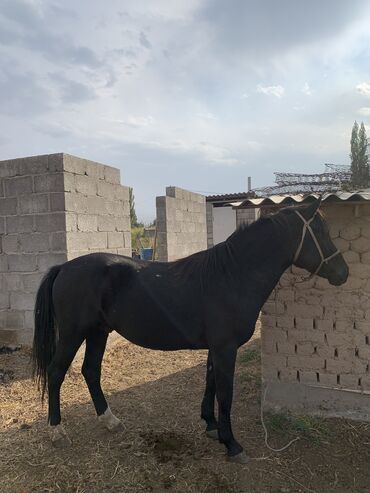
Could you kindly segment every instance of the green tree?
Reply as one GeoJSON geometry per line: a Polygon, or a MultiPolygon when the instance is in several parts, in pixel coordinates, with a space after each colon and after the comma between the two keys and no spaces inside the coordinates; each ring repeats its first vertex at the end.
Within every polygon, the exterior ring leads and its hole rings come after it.
{"type": "Polygon", "coordinates": [[[138,226],[138,222],[136,213],[135,208],[135,199],[133,191],[133,188],[130,187],[129,190],[129,201],[130,211],[131,227],[136,227],[138,226]]]}
{"type": "Polygon", "coordinates": [[[351,152],[350,156],[351,160],[351,171],[352,175],[351,180],[351,184],[353,188],[357,188],[368,187],[370,178],[368,157],[367,152],[367,139],[365,127],[363,121],[360,127],[356,120],[352,128],[351,141],[351,152]]]}

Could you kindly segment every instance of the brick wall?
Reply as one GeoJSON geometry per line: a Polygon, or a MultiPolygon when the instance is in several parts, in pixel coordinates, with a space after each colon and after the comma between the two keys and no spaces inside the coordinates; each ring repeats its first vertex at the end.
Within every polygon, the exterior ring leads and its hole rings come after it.
{"type": "Polygon", "coordinates": [[[156,201],[157,213],[157,256],[159,261],[170,261],[187,256],[193,253],[207,248],[206,204],[204,196],[175,187],[166,187],[166,196],[157,197],[156,201]]]}
{"type": "Polygon", "coordinates": [[[344,255],[350,270],[348,281],[341,287],[331,286],[327,281],[316,276],[312,280],[292,285],[293,275],[303,272],[293,268],[294,274],[286,273],[282,278],[279,285],[263,308],[261,317],[262,327],[262,370],[264,383],[268,385],[266,406],[274,410],[285,409],[297,411],[366,418],[370,400],[370,204],[361,205],[337,204],[323,207],[334,242],[344,255]]]}
{"type": "Polygon", "coordinates": [[[59,264],[78,255],[94,251],[109,251],[127,254],[131,254],[128,202],[128,188],[119,186],[119,170],[64,154],[55,154],[4,161],[0,162],[0,343],[29,343],[32,337],[35,294],[42,277],[52,265],[59,264]]]}

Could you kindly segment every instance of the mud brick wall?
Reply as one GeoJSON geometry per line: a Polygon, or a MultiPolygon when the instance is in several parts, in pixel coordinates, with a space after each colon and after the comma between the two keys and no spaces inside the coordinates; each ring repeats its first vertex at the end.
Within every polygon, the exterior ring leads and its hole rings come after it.
{"type": "Polygon", "coordinates": [[[181,258],[196,252],[207,248],[206,202],[204,196],[175,187],[166,187],[166,196],[157,197],[156,201],[157,213],[157,257],[159,261],[170,261],[181,258]]]}
{"type": "Polygon", "coordinates": [[[369,419],[370,389],[370,204],[353,205],[347,204],[323,206],[333,240],[342,253],[349,266],[350,274],[347,282],[341,287],[331,286],[327,281],[316,276],[312,280],[293,285],[293,279],[296,274],[308,274],[293,268],[294,273],[285,273],[277,288],[263,308],[261,317],[262,327],[262,370],[264,383],[267,388],[265,408],[276,410],[286,409],[290,411],[369,419]]]}
{"type": "Polygon", "coordinates": [[[127,254],[131,253],[130,225],[128,201],[128,189],[119,185],[120,179],[119,170],[113,168],[65,154],[52,154],[5,161],[0,161],[0,343],[30,343],[33,332],[33,311],[36,292],[42,277],[51,266],[62,263],[81,254],[96,251],[108,251],[127,254]]]}

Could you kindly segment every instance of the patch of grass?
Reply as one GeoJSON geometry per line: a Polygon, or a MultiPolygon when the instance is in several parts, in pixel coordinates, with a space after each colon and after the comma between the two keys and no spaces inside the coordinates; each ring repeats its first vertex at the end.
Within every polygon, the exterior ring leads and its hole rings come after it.
{"type": "Polygon", "coordinates": [[[256,350],[250,349],[246,349],[240,354],[238,359],[239,363],[244,364],[248,364],[251,362],[256,361],[260,359],[260,352],[256,350]]]}
{"type": "Polygon", "coordinates": [[[304,438],[314,442],[320,442],[327,438],[330,432],[328,427],[325,421],[319,418],[310,416],[294,416],[283,414],[267,414],[265,419],[268,429],[280,434],[299,435],[304,438]]]}

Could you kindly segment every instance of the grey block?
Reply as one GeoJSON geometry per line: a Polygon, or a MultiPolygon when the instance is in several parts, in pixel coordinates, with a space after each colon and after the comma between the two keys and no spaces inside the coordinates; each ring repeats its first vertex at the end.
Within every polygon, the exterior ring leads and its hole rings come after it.
{"type": "Polygon", "coordinates": [[[49,234],[47,233],[32,233],[30,234],[23,234],[19,235],[20,251],[27,253],[31,253],[44,252],[48,251],[50,249],[49,234]]]}
{"type": "Polygon", "coordinates": [[[112,248],[120,248],[124,246],[124,238],[123,233],[119,232],[108,232],[107,235],[107,245],[109,249],[112,248]]]}
{"type": "Polygon", "coordinates": [[[65,209],[65,196],[64,192],[53,192],[55,193],[50,193],[50,207],[51,211],[64,211],[65,209]]]}
{"type": "MultiPolygon", "coordinates": [[[[24,316],[23,312],[15,311],[17,312],[11,311],[0,311],[0,328],[3,329],[11,329],[22,328],[24,325],[24,316]]],[[[3,332],[4,331],[1,331],[0,336],[0,338],[3,332]]],[[[0,342],[4,342],[1,338],[0,342]]]]}
{"type": "Polygon", "coordinates": [[[0,178],[0,198],[3,198],[5,194],[4,185],[4,180],[0,178]]]}
{"type": "Polygon", "coordinates": [[[44,273],[36,272],[37,273],[26,274],[22,274],[22,276],[23,288],[25,292],[33,293],[37,293],[36,292],[40,285],[42,279],[44,275],[44,273]]]}
{"type": "Polygon", "coordinates": [[[103,232],[91,232],[93,233],[88,233],[89,237],[89,248],[92,249],[106,249],[107,247],[107,233],[103,232]]]}
{"type": "Polygon", "coordinates": [[[28,215],[23,216],[19,215],[17,216],[10,216],[6,218],[6,231],[8,234],[21,232],[32,232],[34,229],[34,216],[28,215]]]}
{"type": "Polygon", "coordinates": [[[63,154],[63,167],[64,171],[65,171],[77,174],[84,175],[87,170],[87,165],[86,160],[67,154],[63,154]]]}
{"type": "Polygon", "coordinates": [[[32,193],[33,189],[33,181],[32,176],[23,176],[21,177],[16,177],[12,178],[4,179],[4,186],[5,196],[9,197],[13,197],[22,194],[32,193]]]}
{"type": "Polygon", "coordinates": [[[0,234],[4,234],[5,232],[5,217],[0,217],[0,234]]]}
{"type": "Polygon", "coordinates": [[[86,170],[87,176],[91,177],[97,180],[104,180],[104,165],[97,163],[92,162],[90,161],[86,161],[86,170]]]}
{"type": "Polygon", "coordinates": [[[6,310],[10,308],[9,301],[9,293],[7,292],[0,292],[0,310],[6,310]]]}
{"type": "Polygon", "coordinates": [[[67,244],[67,235],[65,231],[61,232],[52,233],[51,240],[51,248],[53,252],[66,252],[67,244]]]}
{"type": "Polygon", "coordinates": [[[36,256],[32,254],[9,254],[8,257],[8,267],[10,272],[31,272],[37,270],[36,256]]]}
{"type": "Polygon", "coordinates": [[[29,195],[20,196],[18,200],[19,202],[19,214],[30,214],[47,212],[49,209],[49,199],[48,194],[31,194],[29,195]]]}
{"type": "Polygon", "coordinates": [[[62,172],[63,170],[63,153],[56,153],[48,155],[48,170],[51,172],[62,172]]]}
{"type": "Polygon", "coordinates": [[[9,160],[7,161],[0,161],[0,178],[5,178],[15,176],[17,175],[17,167],[15,161],[17,160],[9,160]]]}
{"type": "Polygon", "coordinates": [[[70,232],[66,234],[67,248],[68,253],[69,252],[82,251],[87,251],[89,248],[89,233],[85,232],[70,232]]]}
{"type": "Polygon", "coordinates": [[[35,294],[33,293],[17,292],[11,292],[10,295],[10,308],[13,310],[32,310],[34,309],[35,301],[35,294]]]}
{"type": "Polygon", "coordinates": [[[98,231],[105,231],[107,232],[116,230],[116,226],[119,231],[123,231],[123,229],[121,229],[121,225],[120,223],[117,227],[116,225],[121,221],[121,218],[117,219],[115,217],[109,216],[98,216],[97,218],[98,224],[98,228],[97,226],[98,231]]]}
{"type": "Polygon", "coordinates": [[[34,177],[34,186],[35,192],[62,192],[64,189],[64,184],[63,173],[54,173],[52,174],[45,174],[34,177]]]}
{"type": "Polygon", "coordinates": [[[124,237],[124,247],[127,248],[131,249],[132,248],[131,237],[131,231],[126,231],[123,233],[124,237]]]}
{"type": "Polygon", "coordinates": [[[1,198],[0,201],[0,216],[16,215],[17,211],[17,199],[15,198],[1,198]]]}
{"type": "Polygon", "coordinates": [[[2,239],[2,251],[7,254],[12,253],[16,253],[20,251],[19,238],[17,234],[12,234],[14,235],[4,235],[2,239]]]}
{"type": "Polygon", "coordinates": [[[78,214],[77,217],[77,227],[78,231],[97,231],[98,227],[98,218],[96,215],[78,214]]]}
{"type": "Polygon", "coordinates": [[[120,183],[120,170],[109,166],[104,166],[104,179],[109,183],[121,184],[120,183]]]}
{"type": "Polygon", "coordinates": [[[13,160],[16,162],[17,174],[22,175],[31,175],[38,174],[47,173],[49,169],[49,155],[41,155],[39,156],[34,156],[13,160]]]}
{"type": "Polygon", "coordinates": [[[28,310],[30,311],[24,311],[24,326],[27,328],[34,328],[34,311],[32,310],[28,310]]]}
{"type": "Polygon", "coordinates": [[[95,179],[85,175],[76,175],[75,180],[76,186],[76,190],[78,193],[82,193],[84,195],[93,195],[93,196],[97,194],[97,192],[99,184],[98,185],[95,179]]]}
{"type": "Polygon", "coordinates": [[[7,272],[8,270],[8,259],[7,255],[3,254],[0,253],[0,272],[7,272]]]}
{"type": "Polygon", "coordinates": [[[66,226],[66,218],[63,212],[55,212],[55,213],[35,215],[35,223],[36,231],[43,232],[49,232],[64,231],[66,226]]]}
{"type": "Polygon", "coordinates": [[[60,265],[66,262],[67,258],[66,254],[64,253],[43,253],[45,254],[41,254],[37,255],[37,263],[39,271],[44,272],[56,265],[60,265]]]}

